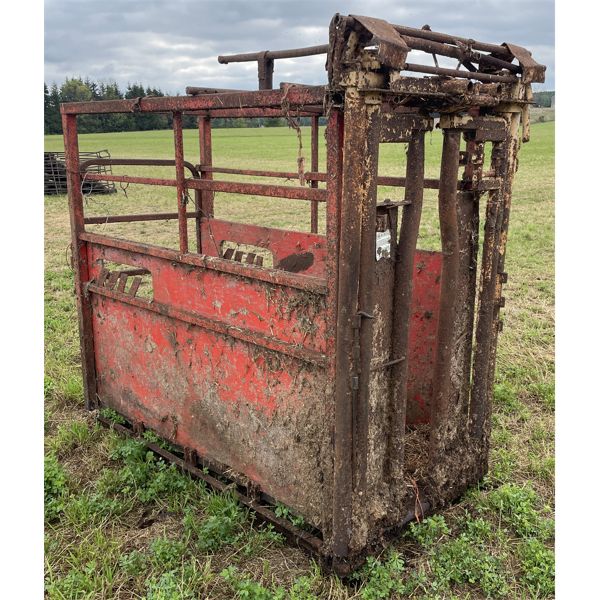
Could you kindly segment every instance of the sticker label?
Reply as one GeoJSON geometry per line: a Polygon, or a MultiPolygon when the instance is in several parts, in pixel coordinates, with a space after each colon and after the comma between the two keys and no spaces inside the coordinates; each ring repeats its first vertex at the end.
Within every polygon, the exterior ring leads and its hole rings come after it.
{"type": "Polygon", "coordinates": [[[380,260],[382,258],[390,258],[391,250],[391,233],[389,229],[385,231],[376,233],[376,260],[380,260]]]}

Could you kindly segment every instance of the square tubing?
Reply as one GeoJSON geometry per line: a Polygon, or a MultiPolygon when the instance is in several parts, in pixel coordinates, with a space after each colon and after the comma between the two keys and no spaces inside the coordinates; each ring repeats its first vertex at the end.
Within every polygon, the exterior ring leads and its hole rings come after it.
{"type": "Polygon", "coordinates": [[[176,174],[178,205],[179,245],[181,254],[188,254],[187,214],[187,196],[185,180],[183,140],[182,125],[182,113],[178,111],[173,113],[173,125],[175,148],[176,174]]]}
{"type": "Polygon", "coordinates": [[[79,239],[80,234],[85,232],[83,202],[81,187],[81,177],[79,165],[79,151],[76,115],[69,115],[62,113],[62,122],[64,137],[71,236],[72,253],[74,266],[74,277],[80,339],[85,405],[87,410],[94,410],[97,405],[97,390],[92,323],[92,310],[90,298],[85,289],[85,283],[89,281],[89,270],[87,248],[87,244],[79,239]]]}
{"type": "Polygon", "coordinates": [[[375,236],[378,150],[380,127],[380,95],[367,96],[350,87],[345,94],[342,191],[339,241],[337,336],[336,345],[336,377],[333,522],[332,549],[338,560],[348,556],[351,538],[353,494],[355,488],[359,491],[363,485],[366,457],[369,365],[371,352],[372,324],[365,326],[371,319],[362,317],[372,311],[372,276],[375,257],[375,236]]]}
{"type": "Polygon", "coordinates": [[[394,267],[392,338],[392,351],[391,360],[401,360],[392,366],[391,375],[391,392],[389,449],[387,454],[389,458],[389,472],[395,486],[399,485],[403,478],[404,450],[403,446],[406,416],[408,365],[408,348],[410,315],[413,287],[413,266],[421,218],[424,190],[424,130],[413,131],[408,147],[405,196],[406,204],[403,209],[394,267]]]}

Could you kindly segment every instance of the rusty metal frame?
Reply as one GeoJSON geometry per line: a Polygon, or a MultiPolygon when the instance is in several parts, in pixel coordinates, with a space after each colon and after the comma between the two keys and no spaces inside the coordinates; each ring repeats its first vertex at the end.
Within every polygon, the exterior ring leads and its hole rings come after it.
{"type": "MultiPolygon", "coordinates": [[[[528,141],[531,83],[543,81],[544,70],[525,49],[513,44],[492,44],[432,31],[395,25],[371,17],[334,15],[326,46],[218,57],[221,63],[257,61],[259,85],[258,91],[189,87],[186,96],[62,104],[69,195],[69,204],[86,407],[111,406],[128,418],[131,427],[111,426],[128,435],[150,427],[178,449],[172,453],[150,444],[152,450],[220,490],[231,479],[239,499],[342,575],[406,523],[453,500],[486,473],[489,445],[491,398],[500,315],[512,183],[520,141],[528,141]],[[285,435],[300,438],[306,428],[316,437],[317,463],[308,459],[308,440],[275,457],[275,463],[296,458],[302,463],[302,486],[290,475],[284,487],[264,465],[244,416],[245,402],[239,398],[235,424],[249,438],[247,449],[256,462],[219,460],[234,443],[208,430],[208,442],[195,433],[185,404],[204,359],[182,348],[183,331],[195,345],[210,342],[242,365],[251,380],[240,389],[256,396],[259,407],[254,415],[267,436],[274,409],[300,425],[285,435]],[[226,168],[213,165],[211,120],[219,117],[250,118],[271,116],[310,117],[310,172],[226,168]],[[174,160],[116,159],[79,162],[76,116],[115,112],[167,112],[173,115],[174,160]],[[304,201],[310,208],[310,234],[232,223],[214,218],[214,194],[219,192],[304,201]],[[174,212],[85,217],[81,188],[82,179],[174,187],[174,212]],[[128,344],[140,343],[139,329],[167,332],[160,358],[182,388],[156,383],[160,395],[149,401],[150,389],[140,383],[141,396],[132,395],[132,370],[145,368],[128,344]],[[154,220],[178,220],[177,250],[86,231],[86,225],[154,220]],[[272,89],[276,59],[327,54],[327,86],[282,83],[280,89],[272,89]],[[418,240],[425,189],[438,189],[441,253],[420,250],[418,240]],[[406,173],[391,177],[378,175],[379,143],[405,143],[408,147],[406,173]],[[444,141],[439,179],[425,178],[425,136],[438,114],[444,141]],[[122,323],[132,361],[112,362],[103,327],[105,310],[122,323]],[[95,174],[86,169],[99,165],[173,167],[172,178],[95,174]],[[220,251],[214,237],[237,236],[240,243],[264,243],[273,250],[273,268],[266,268],[254,252],[220,251]],[[309,388],[300,399],[294,383],[282,384],[278,399],[260,387],[265,363],[282,379],[291,371],[309,388]],[[182,115],[197,116],[199,165],[184,158],[182,115]],[[301,531],[269,510],[275,501],[285,501],[313,525],[312,533],[301,531]],[[425,427],[424,454],[418,456],[418,469],[410,461],[409,442],[418,424],[425,427]],[[384,185],[405,189],[403,200],[377,204],[377,187],[384,185]],[[157,417],[166,389],[180,399],[180,413],[157,417]],[[216,174],[288,179],[284,184],[254,183],[214,178],[216,174]],[[136,296],[144,273],[156,276],[153,301],[136,296]],[[326,170],[319,172],[319,119],[326,119],[326,170]],[[220,289],[234,289],[230,313],[218,313],[220,289]],[[432,54],[435,67],[407,62],[412,50],[432,54]],[[246,317],[249,297],[265,312],[257,321],[246,317]],[[438,67],[437,55],[458,59],[457,69],[438,67]],[[188,241],[188,219],[196,220],[196,251],[188,241]],[[381,261],[375,254],[380,232],[389,240],[381,261]],[[108,272],[104,260],[132,265],[119,272],[108,272]],[[485,205],[482,252],[479,257],[480,205],[485,205]],[[492,147],[490,172],[483,170],[486,143],[492,147]],[[319,203],[325,203],[326,224],[319,224],[319,203]],[[188,352],[189,367],[182,366],[181,353],[188,352]],[[193,191],[194,209],[186,207],[193,191]],[[107,369],[116,383],[106,383],[107,369]]],[[[219,377],[208,372],[217,407],[223,406],[219,377]]]]}

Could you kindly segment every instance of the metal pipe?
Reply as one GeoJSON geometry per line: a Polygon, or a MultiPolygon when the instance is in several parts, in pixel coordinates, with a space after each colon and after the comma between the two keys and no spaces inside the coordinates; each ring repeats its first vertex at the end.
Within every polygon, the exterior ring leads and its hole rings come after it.
{"type": "Polygon", "coordinates": [[[431,443],[430,460],[433,465],[439,460],[447,419],[452,381],[451,372],[455,334],[456,300],[460,264],[457,210],[457,188],[460,152],[461,131],[454,129],[444,129],[439,196],[439,218],[443,258],[440,291],[439,319],[433,381],[431,428],[431,443]]]}
{"type": "Polygon", "coordinates": [[[406,63],[402,69],[406,71],[438,75],[445,75],[453,77],[457,77],[477,80],[485,82],[517,83],[519,80],[515,75],[495,75],[484,73],[463,71],[439,67],[434,67],[409,63],[406,63]]]}
{"type": "MultiPolygon", "coordinates": [[[[140,214],[118,215],[112,215],[92,217],[86,217],[84,220],[85,224],[104,224],[128,222],[135,222],[161,220],[170,220],[177,219],[180,213],[172,212],[170,213],[152,213],[140,214]]],[[[186,218],[198,218],[200,215],[196,212],[186,212],[186,218]]]]}
{"type": "Polygon", "coordinates": [[[512,64],[511,62],[492,57],[478,52],[466,51],[454,45],[416,37],[404,35],[404,40],[411,49],[418,50],[433,54],[455,58],[459,60],[467,59],[477,63],[484,64],[502,69],[506,69],[514,73],[520,73],[521,69],[519,65],[512,64]]]}
{"type": "Polygon", "coordinates": [[[251,91],[249,90],[232,89],[224,88],[217,88],[203,87],[187,86],[185,90],[186,95],[203,95],[207,94],[228,93],[237,93],[251,91]]]}
{"type": "Polygon", "coordinates": [[[248,62],[257,61],[263,58],[274,60],[279,59],[304,57],[322,54],[327,54],[329,46],[328,44],[292,49],[287,49],[275,51],[267,51],[218,56],[218,62],[222,64],[226,64],[234,62],[248,62]]]}
{"type": "MultiPolygon", "coordinates": [[[[93,159],[80,162],[80,170],[83,174],[90,166],[102,165],[119,166],[176,166],[176,160],[166,159],[134,159],[112,158],[101,158],[99,159],[93,159]]],[[[184,165],[191,173],[193,177],[200,177],[200,174],[197,168],[191,163],[187,161],[184,161],[184,165]]]]}
{"type": "MultiPolygon", "coordinates": [[[[424,131],[415,131],[408,147],[406,178],[405,202],[402,217],[394,267],[393,311],[392,330],[392,357],[407,357],[408,351],[410,315],[412,303],[414,260],[421,218],[424,190],[424,166],[425,152],[424,131]]],[[[397,362],[393,367],[391,374],[391,399],[389,447],[390,475],[396,487],[403,481],[404,448],[403,443],[406,417],[408,361],[396,358],[397,362]]]]}
{"type": "Polygon", "coordinates": [[[487,52],[491,52],[495,54],[500,58],[507,60],[512,60],[512,54],[504,46],[486,43],[438,32],[432,31],[428,29],[420,29],[398,25],[391,25],[395,30],[402,35],[406,35],[429,40],[457,45],[455,44],[459,42],[476,50],[487,52]]]}

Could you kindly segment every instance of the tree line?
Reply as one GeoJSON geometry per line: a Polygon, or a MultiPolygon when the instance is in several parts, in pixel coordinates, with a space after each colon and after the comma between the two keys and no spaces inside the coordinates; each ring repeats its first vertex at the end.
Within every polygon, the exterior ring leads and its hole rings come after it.
{"type": "MultiPolygon", "coordinates": [[[[137,83],[129,84],[123,91],[115,81],[107,83],[93,81],[88,78],[67,78],[60,87],[55,82],[49,86],[44,82],[44,134],[62,134],[62,127],[60,111],[60,104],[66,102],[129,99],[150,96],[165,96],[162,90],[137,83]]],[[[120,114],[83,115],[78,118],[78,132],[83,133],[92,133],[170,129],[172,125],[172,116],[168,114],[138,113],[120,114]]],[[[288,122],[283,118],[245,119],[240,118],[214,118],[212,122],[213,127],[262,127],[285,126],[288,122]]],[[[196,118],[190,115],[183,115],[183,128],[193,128],[197,126],[196,118]]],[[[307,126],[310,122],[309,118],[301,118],[301,124],[307,126]]]]}

